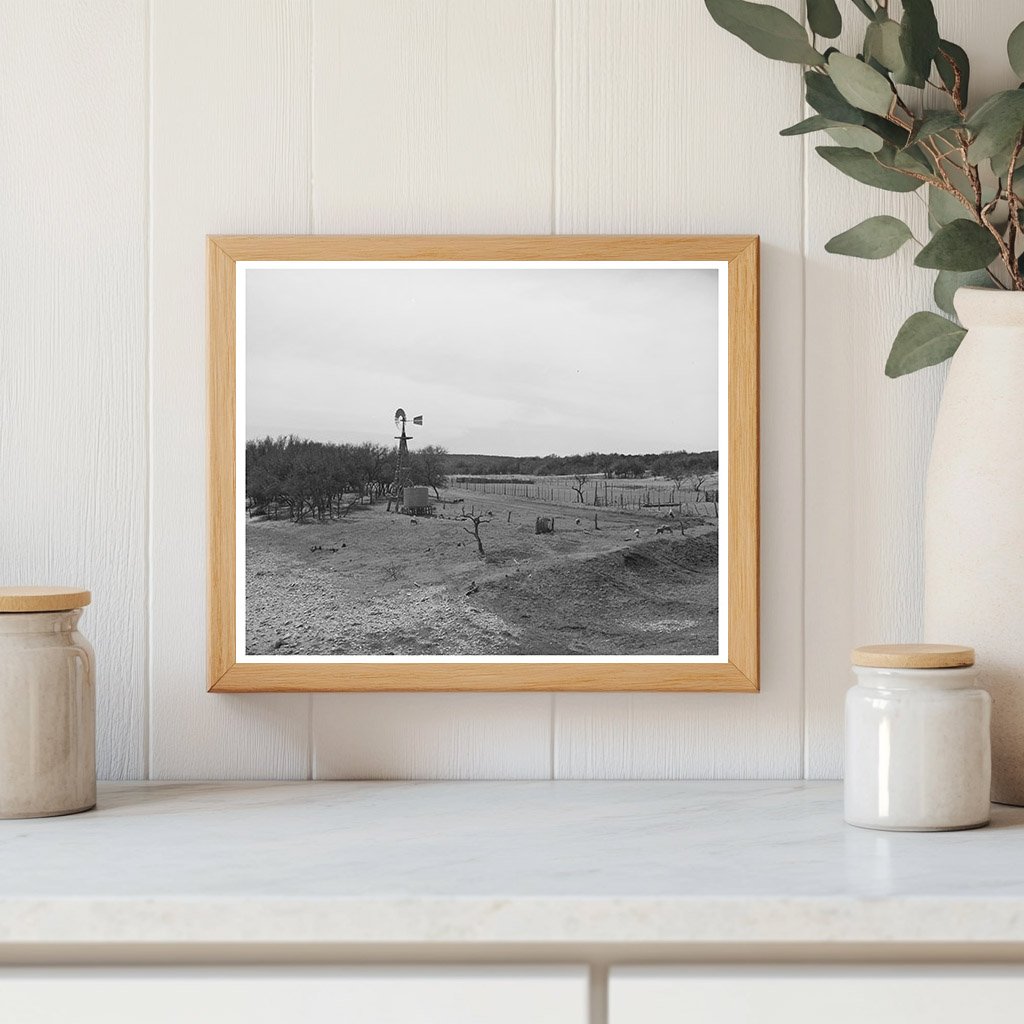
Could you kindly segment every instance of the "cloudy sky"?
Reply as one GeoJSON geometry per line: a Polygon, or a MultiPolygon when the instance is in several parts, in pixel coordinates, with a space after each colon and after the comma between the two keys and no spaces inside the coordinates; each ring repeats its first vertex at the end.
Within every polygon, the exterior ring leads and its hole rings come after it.
{"type": "Polygon", "coordinates": [[[569,454],[593,451],[636,453],[717,449],[717,271],[700,269],[630,269],[453,268],[436,265],[426,269],[249,269],[246,282],[246,437],[291,434],[324,441],[392,443],[395,407],[425,418],[422,427],[411,428],[415,445],[437,443],[452,452],[515,455],[569,454]]]}

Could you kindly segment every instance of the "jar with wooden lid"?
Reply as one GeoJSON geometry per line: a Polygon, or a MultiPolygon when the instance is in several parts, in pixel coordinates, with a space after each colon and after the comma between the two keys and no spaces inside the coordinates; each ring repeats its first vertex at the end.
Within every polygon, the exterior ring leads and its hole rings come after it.
{"type": "Polygon", "coordinates": [[[864,828],[905,831],[939,831],[978,828],[990,820],[991,755],[989,694],[978,686],[973,648],[951,645],[919,644],[857,647],[851,654],[857,683],[846,696],[846,764],[844,782],[845,821],[864,828]]]}
{"type": "Polygon", "coordinates": [[[94,653],[89,643],[76,628],[83,609],[90,601],[89,591],[60,587],[0,588],[0,818],[26,818],[69,814],[91,809],[96,802],[94,653]]]}

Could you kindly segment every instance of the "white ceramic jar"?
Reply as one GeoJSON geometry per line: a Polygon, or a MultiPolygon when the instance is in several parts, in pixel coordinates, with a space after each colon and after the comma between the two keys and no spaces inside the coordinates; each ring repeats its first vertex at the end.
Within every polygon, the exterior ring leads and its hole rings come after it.
{"type": "Polygon", "coordinates": [[[89,592],[65,588],[0,588],[0,818],[25,818],[68,814],[90,809],[96,802],[94,657],[91,646],[76,628],[83,608],[90,600],[89,592]]]}
{"type": "Polygon", "coordinates": [[[989,823],[991,782],[990,697],[977,683],[973,649],[967,647],[928,644],[859,647],[851,653],[857,683],[846,696],[846,763],[844,781],[845,819],[849,824],[867,828],[903,831],[945,831],[980,827],[989,823]]]}

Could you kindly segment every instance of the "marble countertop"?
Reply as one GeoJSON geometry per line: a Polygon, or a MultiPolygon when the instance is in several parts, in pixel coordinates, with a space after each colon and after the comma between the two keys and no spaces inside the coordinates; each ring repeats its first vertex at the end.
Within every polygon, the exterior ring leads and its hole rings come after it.
{"type": "Polygon", "coordinates": [[[1024,943],[1024,809],[996,807],[991,828],[963,833],[903,834],[862,831],[842,824],[840,784],[793,782],[572,782],[103,784],[97,811],[65,818],[0,822],[0,946],[41,943],[433,943],[1024,943]]]}

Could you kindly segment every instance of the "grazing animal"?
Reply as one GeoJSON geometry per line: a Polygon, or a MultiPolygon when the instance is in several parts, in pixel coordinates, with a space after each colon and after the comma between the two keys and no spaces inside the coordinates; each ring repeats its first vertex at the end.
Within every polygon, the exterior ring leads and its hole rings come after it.
{"type": "Polygon", "coordinates": [[[634,537],[638,539],[641,536],[639,528],[638,528],[634,530],[634,537]]]}
{"type": "Polygon", "coordinates": [[[580,518],[576,518],[575,523],[575,525],[580,526],[581,524],[581,520],[580,518]]]}
{"type": "Polygon", "coordinates": [[[666,525],[657,527],[656,534],[672,533],[672,525],[666,525]]]}
{"type": "Polygon", "coordinates": [[[416,526],[414,525],[418,525],[418,520],[414,517],[410,519],[410,524],[416,526]]]}
{"type": "Polygon", "coordinates": [[[537,516],[535,526],[535,534],[540,534],[553,533],[555,529],[554,517],[537,516]]]}

